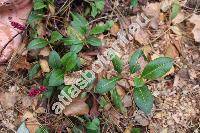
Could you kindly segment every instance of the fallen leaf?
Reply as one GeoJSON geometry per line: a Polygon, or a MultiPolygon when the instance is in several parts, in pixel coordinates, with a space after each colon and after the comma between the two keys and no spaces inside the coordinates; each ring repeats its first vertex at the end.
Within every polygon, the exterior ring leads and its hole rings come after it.
{"type": "Polygon", "coordinates": [[[23,120],[26,120],[26,125],[30,132],[31,133],[35,133],[38,128],[39,128],[40,124],[37,119],[38,118],[35,118],[33,113],[28,111],[26,111],[23,116],[23,120]]]}
{"type": "Polygon", "coordinates": [[[97,100],[94,94],[92,96],[92,106],[89,113],[89,116],[94,119],[95,118],[97,118],[100,114],[100,112],[98,110],[98,105],[97,100]]]}
{"type": "Polygon", "coordinates": [[[3,93],[4,92],[0,93],[0,103],[1,103],[3,107],[8,108],[14,107],[14,105],[17,101],[17,94],[15,93],[9,93],[7,92],[3,93]]]}
{"type": "Polygon", "coordinates": [[[161,4],[157,2],[155,3],[150,3],[145,7],[143,7],[143,10],[147,16],[155,17],[158,18],[160,13],[160,8],[161,4]]]}
{"type": "Polygon", "coordinates": [[[119,86],[117,86],[116,88],[118,95],[119,93],[120,98],[123,98],[125,95],[126,94],[124,89],[119,86]]]}
{"type": "Polygon", "coordinates": [[[115,22],[110,30],[110,32],[113,36],[117,36],[117,34],[120,30],[120,28],[118,24],[116,23],[115,22]]]}
{"type": "Polygon", "coordinates": [[[33,101],[29,98],[31,97],[26,96],[24,98],[23,96],[22,103],[23,107],[26,108],[30,106],[31,106],[32,102],[33,101]]]}
{"type": "Polygon", "coordinates": [[[132,133],[132,127],[134,126],[130,125],[125,129],[124,133],[132,133]]]}
{"type": "Polygon", "coordinates": [[[12,53],[16,51],[21,42],[21,34],[17,35],[20,30],[19,30],[15,28],[11,25],[11,21],[13,21],[21,25],[25,25],[25,23],[30,12],[32,7],[31,2],[30,0],[25,0],[24,2],[20,2],[21,3],[17,5],[15,4],[19,2],[11,2],[9,5],[4,5],[0,7],[1,16],[0,25],[0,63],[5,62],[11,57],[12,53]],[[17,6],[15,7],[16,9],[14,10],[9,10],[13,8],[13,6],[17,6]],[[8,42],[15,36],[16,36],[9,44],[8,42]],[[12,18],[12,20],[9,19],[12,18]],[[5,46],[5,50],[4,48],[5,46]],[[7,44],[8,43],[8,46],[7,44]]]}
{"type": "Polygon", "coordinates": [[[27,61],[26,57],[23,56],[19,58],[15,64],[14,62],[13,69],[14,67],[15,71],[19,71],[20,69],[24,69],[29,70],[31,68],[31,64],[28,62],[27,61]]]}
{"type": "Polygon", "coordinates": [[[161,3],[161,9],[164,13],[165,12],[170,9],[173,1],[171,0],[163,0],[161,3]]]}
{"type": "Polygon", "coordinates": [[[138,114],[135,116],[135,121],[137,121],[140,125],[144,126],[148,126],[149,124],[149,120],[138,114]]]}
{"type": "Polygon", "coordinates": [[[105,112],[107,116],[108,114],[109,119],[116,125],[119,125],[120,123],[120,119],[122,118],[121,114],[116,111],[115,109],[111,108],[111,109],[106,112],[105,112]]]}
{"type": "Polygon", "coordinates": [[[139,30],[138,32],[136,32],[135,36],[135,40],[139,42],[139,43],[144,45],[149,43],[149,34],[144,30],[143,29],[139,30]]]}
{"type": "Polygon", "coordinates": [[[39,54],[40,55],[44,57],[45,57],[49,56],[50,52],[50,49],[47,47],[46,47],[42,49],[41,50],[39,54]]]}
{"type": "Polygon", "coordinates": [[[173,44],[169,43],[171,44],[168,44],[168,47],[166,49],[165,56],[167,56],[173,58],[173,59],[179,56],[179,53],[173,44]]]}
{"type": "Polygon", "coordinates": [[[192,31],[192,32],[194,36],[194,38],[196,42],[200,42],[200,15],[193,14],[191,18],[188,20],[192,23],[196,25],[195,26],[192,31]]]}
{"type": "Polygon", "coordinates": [[[74,84],[77,80],[81,78],[81,71],[78,71],[74,72],[70,74],[66,74],[64,77],[64,81],[65,85],[70,85],[74,84]]]}
{"type": "Polygon", "coordinates": [[[82,115],[85,115],[89,113],[89,107],[84,101],[80,100],[75,100],[77,101],[72,101],[74,102],[70,103],[70,105],[66,106],[66,107],[63,112],[66,116],[82,115]]]}
{"type": "Polygon", "coordinates": [[[124,107],[128,107],[132,106],[133,100],[132,102],[132,97],[129,95],[125,95],[122,100],[122,104],[123,102],[124,107]]]}
{"type": "Polygon", "coordinates": [[[51,71],[50,70],[49,66],[48,61],[44,59],[40,59],[39,61],[42,71],[43,72],[47,73],[51,71]]]}
{"type": "Polygon", "coordinates": [[[151,46],[147,45],[146,45],[142,47],[142,49],[146,57],[150,56],[149,55],[152,51],[152,50],[151,46]]]}

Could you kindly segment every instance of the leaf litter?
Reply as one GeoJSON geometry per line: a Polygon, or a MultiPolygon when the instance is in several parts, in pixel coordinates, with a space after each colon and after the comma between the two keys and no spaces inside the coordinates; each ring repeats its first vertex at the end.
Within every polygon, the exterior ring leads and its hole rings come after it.
{"type": "MultiPolygon", "coordinates": [[[[116,82],[116,88],[104,88],[107,90],[116,89],[116,92],[103,94],[92,94],[93,90],[87,90],[80,95],[81,98],[73,102],[64,109],[64,115],[56,116],[51,109],[52,103],[56,101],[56,91],[61,89],[55,84],[51,86],[52,88],[47,87],[48,93],[51,94],[49,99],[43,99],[44,94],[40,94],[34,97],[27,96],[31,86],[43,86],[42,79],[48,77],[47,75],[51,70],[53,65],[49,62],[49,57],[52,48],[61,55],[65,55],[66,51],[70,50],[68,46],[63,44],[56,40],[51,45],[51,34],[55,29],[65,37],[67,34],[63,28],[69,25],[70,20],[68,11],[79,12],[90,5],[86,5],[82,2],[78,5],[74,2],[66,6],[64,1],[58,0],[53,4],[48,5],[51,14],[57,15],[61,17],[65,17],[67,21],[60,22],[59,18],[52,21],[51,19],[45,20],[47,23],[40,22],[35,26],[38,32],[38,36],[42,38],[45,45],[37,47],[43,50],[24,51],[23,56],[19,54],[9,60],[10,68],[6,70],[6,66],[0,66],[0,88],[1,86],[0,99],[0,116],[2,116],[0,120],[4,125],[0,132],[17,131],[17,128],[26,125],[30,132],[35,132],[41,125],[47,127],[51,132],[56,131],[61,131],[65,132],[69,131],[74,132],[74,127],[78,127],[78,129],[84,131],[88,129],[98,131],[100,126],[101,132],[130,132],[139,128],[144,133],[147,129],[151,132],[178,132],[183,133],[198,132],[198,127],[200,122],[198,117],[200,108],[198,100],[200,96],[199,93],[199,80],[200,76],[199,63],[199,33],[200,29],[199,24],[199,16],[190,10],[183,8],[179,9],[183,2],[178,3],[171,0],[167,0],[160,2],[151,2],[138,1],[138,4],[133,4],[139,8],[138,13],[144,13],[150,18],[150,22],[146,27],[142,27],[139,32],[135,33],[134,39],[130,41],[126,48],[118,53],[120,59],[126,59],[122,61],[126,64],[126,60],[138,49],[142,48],[148,60],[153,60],[157,58],[165,56],[173,58],[175,64],[169,72],[163,76],[153,81],[146,82],[154,97],[153,107],[150,114],[147,117],[142,111],[138,109],[139,106],[133,102],[134,96],[133,92],[134,88],[133,77],[138,76],[142,71],[132,74],[130,74],[127,67],[123,68],[121,73],[122,79],[116,82]],[[27,73],[30,68],[30,64],[35,64],[39,64],[37,73],[33,74],[32,80],[27,79],[27,73]],[[121,103],[128,112],[122,113],[121,108],[121,103]],[[59,5],[63,5],[59,13],[57,9],[59,5]],[[93,118],[99,119],[101,124],[99,125],[97,120],[93,118]],[[46,48],[42,48],[47,45],[47,39],[49,44],[46,48]],[[43,38],[46,34],[48,38],[43,38]],[[100,99],[100,96],[104,98],[104,100],[100,99]],[[84,129],[85,125],[89,126],[84,129]],[[79,8],[72,8],[74,6],[79,8]],[[113,96],[110,95],[117,94],[113,96]]],[[[127,3],[132,4],[134,0],[130,2],[125,2],[118,0],[118,4],[108,0],[105,0],[105,9],[99,8],[95,13],[98,4],[92,9],[94,13],[84,15],[90,20],[94,20],[92,24],[94,26],[100,22],[105,24],[107,20],[114,19],[116,20],[111,29],[96,36],[107,42],[99,48],[95,48],[98,44],[91,41],[91,45],[85,45],[80,53],[81,71],[87,70],[92,68],[91,64],[96,60],[96,56],[105,52],[106,48],[111,48],[113,43],[118,37],[117,33],[124,27],[128,27],[128,23],[123,26],[124,17],[128,22],[135,7],[127,7],[127,3]],[[97,15],[99,19],[91,19],[97,15]],[[99,10],[103,10],[102,14],[99,10]]],[[[91,88],[97,85],[102,78],[109,79],[117,75],[111,61],[101,73],[97,74],[97,80],[93,84],[91,88]]],[[[70,70],[63,75],[63,82],[59,82],[65,85],[72,85],[80,76],[79,71],[69,72],[73,69],[65,68],[70,70]]],[[[138,62],[141,66],[141,71],[145,68],[147,61],[142,58],[138,62]]],[[[45,10],[46,7],[41,2],[36,9],[40,8],[45,10]]],[[[30,40],[34,37],[29,34],[23,38],[30,40]]],[[[78,62],[72,66],[78,66],[78,62]]],[[[59,34],[58,40],[62,38],[59,34]]],[[[31,32],[31,29],[26,29],[31,32]]]]}

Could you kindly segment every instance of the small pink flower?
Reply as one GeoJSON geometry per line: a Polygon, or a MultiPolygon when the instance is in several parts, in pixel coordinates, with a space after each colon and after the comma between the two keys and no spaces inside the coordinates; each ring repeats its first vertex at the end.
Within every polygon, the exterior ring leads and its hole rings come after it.
{"type": "Polygon", "coordinates": [[[24,25],[17,23],[19,22],[10,21],[12,26],[17,29],[19,30],[23,30],[21,31],[25,30],[25,26],[22,26],[24,25]]]}
{"type": "Polygon", "coordinates": [[[34,97],[38,95],[47,90],[48,89],[44,86],[40,86],[38,90],[38,88],[31,88],[28,95],[31,97],[34,97]]]}

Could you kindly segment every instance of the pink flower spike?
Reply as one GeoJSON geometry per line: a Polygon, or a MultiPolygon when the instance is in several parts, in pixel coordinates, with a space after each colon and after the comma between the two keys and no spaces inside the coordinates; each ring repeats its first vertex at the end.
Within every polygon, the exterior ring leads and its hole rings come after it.
{"type": "Polygon", "coordinates": [[[25,26],[24,26],[21,24],[17,22],[11,21],[11,25],[15,28],[19,30],[23,30],[21,31],[25,30],[25,26]]]}
{"type": "Polygon", "coordinates": [[[42,92],[46,91],[48,89],[44,86],[40,86],[39,90],[42,92]]]}

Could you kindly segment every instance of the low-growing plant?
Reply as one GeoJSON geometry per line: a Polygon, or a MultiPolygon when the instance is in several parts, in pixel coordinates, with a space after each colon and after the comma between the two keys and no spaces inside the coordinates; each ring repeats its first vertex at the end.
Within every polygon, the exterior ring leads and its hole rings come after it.
{"type": "MultiPolygon", "coordinates": [[[[56,42],[61,42],[70,47],[70,51],[65,54],[64,56],[60,57],[59,53],[55,52],[54,50],[50,52],[48,62],[52,70],[50,73],[47,73],[43,82],[43,85],[47,86],[48,90],[45,94],[45,96],[50,97],[53,92],[54,88],[56,88],[64,84],[64,74],[67,73],[74,71],[79,69],[81,64],[80,60],[78,56],[78,52],[80,52],[85,45],[89,45],[97,47],[97,46],[101,46],[101,40],[95,36],[106,31],[112,27],[113,21],[109,21],[104,24],[100,25],[99,24],[93,27],[94,28],[89,28],[89,24],[87,20],[83,17],[80,15],[76,13],[72,13],[72,16],[73,20],[69,26],[67,28],[67,33],[68,37],[63,37],[58,31],[54,31],[51,33],[51,37],[48,39],[41,38],[37,38],[33,40],[29,43],[28,48],[30,50],[40,49],[50,45],[54,46],[56,42]]],[[[29,71],[29,79],[31,79],[38,73],[40,69],[40,66],[37,62],[29,71]]]]}
{"type": "MultiPolygon", "coordinates": [[[[173,65],[173,61],[171,58],[167,57],[159,57],[154,60],[149,62],[145,67],[140,76],[134,78],[133,83],[134,81],[134,93],[133,91],[134,97],[134,101],[138,108],[144,112],[145,114],[149,114],[151,112],[153,105],[153,96],[151,92],[146,84],[147,81],[154,80],[163,76],[171,69],[173,65]]],[[[118,77],[114,77],[110,79],[101,79],[98,83],[95,91],[100,94],[104,94],[108,92],[110,92],[113,100],[114,105],[122,111],[120,112],[125,112],[122,102],[117,92],[115,87],[118,80],[120,80],[120,74],[118,77]]],[[[139,62],[138,64],[138,59],[143,56],[146,60],[146,58],[142,50],[137,50],[131,57],[129,63],[130,69],[130,73],[134,73],[139,71],[141,68],[139,62]]],[[[114,69],[119,73],[121,72],[123,68],[122,61],[119,57],[115,57],[113,63],[114,69]]],[[[101,103],[104,104],[107,103],[101,97],[101,103]]]]}

